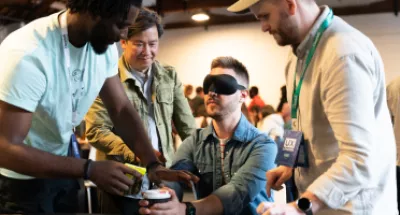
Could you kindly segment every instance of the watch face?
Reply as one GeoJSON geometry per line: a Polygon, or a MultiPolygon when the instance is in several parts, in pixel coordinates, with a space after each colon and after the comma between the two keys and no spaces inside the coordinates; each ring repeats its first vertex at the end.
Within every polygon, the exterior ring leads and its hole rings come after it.
{"type": "Polygon", "coordinates": [[[309,209],[310,209],[311,205],[311,203],[309,199],[305,198],[301,198],[300,200],[299,198],[297,205],[298,203],[298,207],[302,210],[305,211],[309,209]]]}

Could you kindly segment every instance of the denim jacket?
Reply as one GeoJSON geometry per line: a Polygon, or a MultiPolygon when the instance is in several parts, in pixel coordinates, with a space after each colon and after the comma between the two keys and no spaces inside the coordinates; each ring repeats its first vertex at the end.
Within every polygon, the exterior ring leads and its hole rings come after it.
{"type": "Polygon", "coordinates": [[[199,129],[182,143],[177,152],[173,163],[175,164],[183,160],[189,160],[196,166],[200,176],[200,181],[198,185],[199,193],[199,198],[203,198],[211,194],[215,195],[222,201],[225,215],[248,214],[257,214],[256,211],[258,204],[264,201],[273,201],[273,199],[267,197],[265,189],[266,183],[266,171],[275,167],[275,160],[277,153],[277,147],[274,141],[267,136],[266,134],[262,133],[247,121],[246,117],[242,115],[240,120],[234,133],[230,140],[226,143],[223,170],[226,184],[223,184],[223,180],[221,162],[221,157],[219,141],[215,136],[212,125],[203,129],[199,129]]]}
{"type": "MultiPolygon", "coordinates": [[[[154,114],[156,123],[157,133],[159,137],[159,147],[167,161],[167,167],[171,164],[175,152],[172,135],[172,122],[173,122],[181,138],[184,139],[191,135],[195,130],[195,121],[188,103],[183,93],[182,84],[179,80],[174,67],[161,65],[159,62],[155,61],[152,66],[152,70],[154,75],[152,86],[152,97],[154,104],[154,114]]],[[[106,155],[123,157],[124,162],[137,164],[133,153],[123,141],[122,139],[113,132],[113,125],[103,103],[100,98],[97,98],[90,109],[86,116],[87,136],[90,144],[97,148],[97,159],[102,160],[107,159],[106,155]]],[[[140,91],[140,85],[128,74],[129,72],[125,65],[123,58],[121,57],[119,63],[119,74],[121,81],[129,99],[138,113],[143,123],[146,130],[148,129],[148,107],[146,99],[140,91]]]]}

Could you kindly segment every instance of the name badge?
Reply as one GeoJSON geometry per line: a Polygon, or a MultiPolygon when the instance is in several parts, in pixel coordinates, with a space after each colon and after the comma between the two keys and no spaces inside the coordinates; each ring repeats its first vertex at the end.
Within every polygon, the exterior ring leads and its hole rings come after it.
{"type": "Polygon", "coordinates": [[[299,131],[285,130],[284,137],[284,141],[279,145],[278,154],[275,163],[278,165],[282,165],[292,167],[292,168],[297,166],[297,162],[299,149],[301,144],[303,140],[303,136],[302,132],[299,131]]]}

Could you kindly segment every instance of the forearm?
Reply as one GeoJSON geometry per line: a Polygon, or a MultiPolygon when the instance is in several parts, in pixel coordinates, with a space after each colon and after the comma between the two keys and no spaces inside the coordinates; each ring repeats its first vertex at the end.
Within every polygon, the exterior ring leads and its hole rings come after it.
{"type": "Polygon", "coordinates": [[[110,156],[123,156],[124,161],[131,163],[135,161],[135,155],[127,145],[123,142],[121,138],[106,128],[95,127],[89,125],[86,135],[90,144],[98,150],[110,156]]]}
{"type": "Polygon", "coordinates": [[[146,165],[152,162],[157,160],[151,144],[148,137],[143,125],[141,119],[136,111],[130,103],[122,109],[119,114],[109,113],[118,134],[124,141],[127,146],[134,152],[136,156],[140,158],[141,162],[146,165]]]}
{"type": "Polygon", "coordinates": [[[57,156],[25,145],[21,143],[10,143],[10,141],[5,138],[0,138],[0,151],[3,153],[0,157],[0,166],[22,174],[40,178],[81,178],[84,174],[84,165],[86,161],[82,159],[77,159],[70,157],[57,156]]]}
{"type": "Polygon", "coordinates": [[[213,195],[209,195],[209,196],[205,198],[200,200],[194,201],[192,203],[196,209],[196,215],[219,215],[223,214],[224,208],[223,210],[223,205],[221,201],[217,196],[213,195]]]}

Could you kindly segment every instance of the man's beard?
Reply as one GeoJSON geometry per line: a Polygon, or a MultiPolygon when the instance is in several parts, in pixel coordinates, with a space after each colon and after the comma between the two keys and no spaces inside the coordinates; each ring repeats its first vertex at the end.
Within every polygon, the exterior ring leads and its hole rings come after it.
{"type": "Polygon", "coordinates": [[[222,119],[228,115],[229,115],[234,112],[237,107],[238,104],[234,104],[237,102],[233,101],[232,101],[227,104],[223,105],[218,101],[214,101],[216,102],[216,106],[214,111],[209,110],[207,106],[206,111],[208,115],[208,116],[217,121],[221,121],[222,119]]]}
{"type": "Polygon", "coordinates": [[[100,42],[94,41],[90,41],[90,43],[92,47],[96,54],[100,54],[98,55],[105,53],[107,50],[109,45],[107,44],[102,43],[100,42]]]}
{"type": "Polygon", "coordinates": [[[297,43],[297,39],[299,35],[298,29],[296,27],[291,21],[289,18],[289,14],[285,12],[281,12],[280,15],[280,21],[278,29],[274,32],[271,33],[279,35],[279,41],[276,37],[275,39],[280,46],[292,45],[296,43],[297,43]]]}
{"type": "Polygon", "coordinates": [[[106,30],[106,26],[105,26],[101,24],[97,24],[93,29],[90,36],[90,43],[93,48],[94,51],[98,54],[102,54],[106,52],[110,43],[109,41],[115,41],[107,38],[111,38],[106,30]]]}

